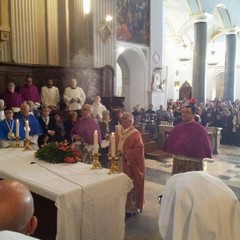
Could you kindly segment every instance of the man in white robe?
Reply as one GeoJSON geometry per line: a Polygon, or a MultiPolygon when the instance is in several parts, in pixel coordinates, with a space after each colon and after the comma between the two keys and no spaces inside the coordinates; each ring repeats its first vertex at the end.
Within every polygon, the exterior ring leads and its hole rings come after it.
{"type": "Polygon", "coordinates": [[[82,88],[78,87],[77,88],[77,83],[76,79],[72,78],[70,81],[70,86],[65,88],[64,94],[63,96],[65,104],[66,104],[67,110],[80,110],[82,107],[86,99],[86,96],[82,88]]]}
{"type": "Polygon", "coordinates": [[[51,109],[55,109],[55,110],[59,108],[60,97],[59,90],[57,87],[53,86],[53,80],[49,78],[47,81],[47,86],[43,86],[41,89],[41,100],[42,106],[49,107],[51,109]]]}
{"type": "Polygon", "coordinates": [[[105,109],[106,111],[106,107],[101,103],[101,98],[100,96],[96,96],[95,99],[95,100],[91,106],[92,116],[99,121],[102,119],[102,113],[105,109]]]}

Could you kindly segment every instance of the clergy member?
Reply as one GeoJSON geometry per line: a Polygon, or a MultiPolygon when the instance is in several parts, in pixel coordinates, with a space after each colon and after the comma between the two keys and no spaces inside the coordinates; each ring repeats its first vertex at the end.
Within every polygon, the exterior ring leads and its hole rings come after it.
{"type": "Polygon", "coordinates": [[[46,106],[50,108],[51,110],[54,109],[56,109],[55,110],[59,108],[60,97],[59,90],[57,87],[53,86],[53,80],[50,78],[48,78],[47,81],[47,85],[42,87],[41,90],[41,102],[42,106],[46,106]]]}
{"type": "Polygon", "coordinates": [[[33,101],[35,105],[39,107],[40,105],[41,99],[40,101],[40,96],[38,88],[34,85],[33,84],[33,80],[31,76],[27,76],[26,79],[26,83],[25,85],[21,87],[20,92],[22,95],[25,101],[29,101],[29,100],[33,101]]]}
{"type": "Polygon", "coordinates": [[[120,120],[121,126],[117,128],[116,135],[116,146],[117,152],[120,157],[119,161],[122,165],[122,171],[127,174],[130,179],[132,179],[134,186],[132,190],[128,194],[126,206],[126,217],[142,212],[143,208],[144,198],[144,188],[145,168],[144,151],[144,147],[141,135],[139,131],[132,126],[134,121],[134,116],[130,113],[124,112],[120,120]]]}
{"type": "Polygon", "coordinates": [[[163,150],[176,156],[181,156],[181,158],[186,157],[195,159],[190,163],[186,159],[186,164],[180,168],[177,166],[178,162],[177,157],[173,163],[173,168],[172,175],[179,172],[192,171],[203,170],[203,158],[211,158],[212,154],[209,136],[205,128],[199,124],[194,120],[196,111],[196,106],[192,104],[188,104],[190,105],[185,106],[182,112],[182,122],[176,125],[170,133],[164,145],[163,150]]]}
{"type": "Polygon", "coordinates": [[[201,240],[199,239],[223,240],[227,239],[235,240],[239,239],[240,233],[240,204],[238,199],[234,193],[222,180],[203,171],[191,171],[193,172],[180,173],[172,176],[168,181],[164,189],[158,222],[159,225],[160,239],[165,240],[201,240]]]}
{"type": "Polygon", "coordinates": [[[98,120],[99,122],[102,118],[102,112],[107,109],[106,108],[101,102],[101,98],[100,96],[96,96],[95,99],[95,100],[91,106],[92,116],[98,120]]]}
{"type": "Polygon", "coordinates": [[[13,112],[18,112],[20,111],[20,107],[24,100],[22,94],[15,92],[15,84],[13,82],[9,82],[7,92],[3,94],[2,99],[4,100],[5,106],[10,107],[15,111],[13,112]]]}
{"type": "Polygon", "coordinates": [[[77,82],[75,78],[72,78],[70,81],[70,86],[65,88],[64,95],[63,94],[64,101],[67,107],[67,110],[80,110],[85,102],[86,98],[86,96],[82,88],[81,88],[77,86],[77,82]]]}
{"type": "MultiPolygon", "coordinates": [[[[88,152],[88,154],[86,154],[86,158],[83,161],[87,163],[91,162],[91,160],[87,159],[90,155],[88,155],[92,152],[94,144],[94,132],[97,131],[98,135],[98,144],[101,144],[102,139],[101,134],[101,132],[98,124],[96,120],[92,118],[91,113],[91,105],[87,104],[84,104],[81,110],[81,118],[77,120],[77,121],[74,125],[71,131],[71,134],[73,141],[77,142],[82,141],[85,147],[88,152]]],[[[82,149],[80,149],[81,153],[83,154],[82,149]]],[[[83,156],[81,157],[84,158],[83,156]]]]}

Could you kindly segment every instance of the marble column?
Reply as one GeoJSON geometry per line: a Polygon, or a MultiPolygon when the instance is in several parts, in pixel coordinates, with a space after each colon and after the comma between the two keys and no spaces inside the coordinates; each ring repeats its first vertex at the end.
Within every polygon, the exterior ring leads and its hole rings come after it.
{"type": "Polygon", "coordinates": [[[235,97],[234,90],[235,79],[236,71],[236,55],[237,37],[235,29],[231,30],[226,33],[226,43],[225,58],[225,62],[224,81],[224,86],[223,99],[225,100],[229,100],[234,101],[235,97]]]}
{"type": "Polygon", "coordinates": [[[205,92],[206,70],[206,65],[207,43],[207,19],[205,15],[201,15],[198,19],[195,20],[194,27],[194,40],[193,61],[193,65],[192,86],[192,96],[196,98],[197,103],[204,102],[205,102],[205,92]]]}

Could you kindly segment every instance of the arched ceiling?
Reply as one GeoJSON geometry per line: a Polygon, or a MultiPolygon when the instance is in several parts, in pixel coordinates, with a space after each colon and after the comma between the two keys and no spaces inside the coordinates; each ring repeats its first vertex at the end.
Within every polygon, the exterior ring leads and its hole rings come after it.
{"type": "Polygon", "coordinates": [[[173,36],[177,39],[181,38],[184,36],[189,38],[189,42],[192,42],[193,36],[193,24],[195,17],[201,14],[207,14],[208,28],[208,35],[210,40],[215,39],[222,34],[222,29],[227,29],[232,28],[236,26],[240,26],[240,17],[238,17],[238,12],[240,8],[240,1],[232,0],[222,0],[220,3],[219,0],[164,0],[165,13],[167,30],[165,36],[173,38],[173,36]]]}

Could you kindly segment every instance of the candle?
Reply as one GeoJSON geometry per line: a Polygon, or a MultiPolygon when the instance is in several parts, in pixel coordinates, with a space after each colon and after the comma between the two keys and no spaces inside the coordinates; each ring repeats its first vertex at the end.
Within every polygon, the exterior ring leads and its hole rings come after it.
{"type": "Polygon", "coordinates": [[[111,157],[115,157],[116,155],[116,147],[115,138],[115,134],[113,133],[111,133],[110,144],[111,142],[111,157]]]}
{"type": "Polygon", "coordinates": [[[98,153],[98,133],[96,130],[94,133],[94,153],[98,153]]]}
{"type": "Polygon", "coordinates": [[[19,121],[20,120],[16,119],[16,137],[19,137],[19,121]]]}
{"type": "Polygon", "coordinates": [[[29,139],[29,123],[27,120],[25,123],[25,139],[29,139]]]}

